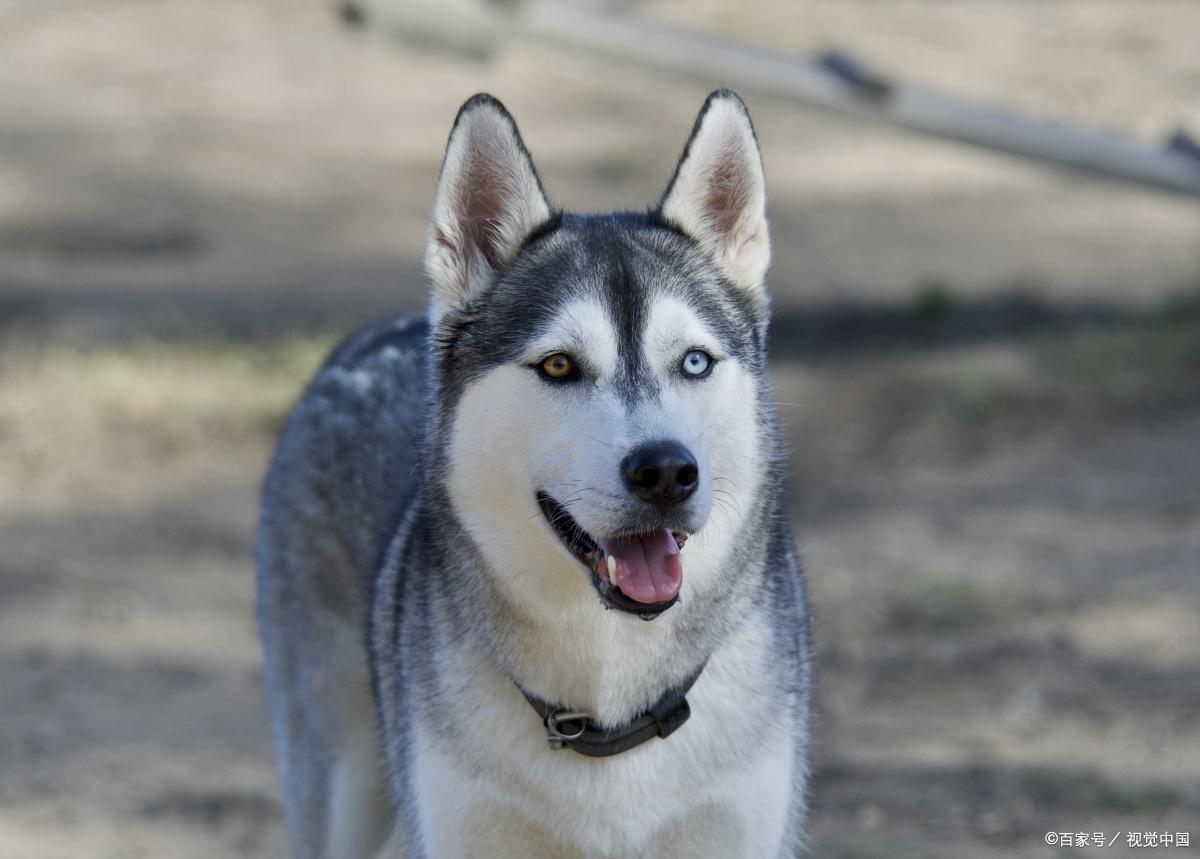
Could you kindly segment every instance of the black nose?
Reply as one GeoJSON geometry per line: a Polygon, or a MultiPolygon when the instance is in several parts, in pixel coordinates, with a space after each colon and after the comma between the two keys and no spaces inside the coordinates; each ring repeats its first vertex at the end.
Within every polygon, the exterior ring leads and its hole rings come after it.
{"type": "Polygon", "coordinates": [[[663,505],[676,504],[683,501],[695,491],[699,477],[698,464],[689,450],[677,442],[663,441],[646,444],[634,449],[621,463],[622,476],[628,489],[644,501],[663,505]]]}

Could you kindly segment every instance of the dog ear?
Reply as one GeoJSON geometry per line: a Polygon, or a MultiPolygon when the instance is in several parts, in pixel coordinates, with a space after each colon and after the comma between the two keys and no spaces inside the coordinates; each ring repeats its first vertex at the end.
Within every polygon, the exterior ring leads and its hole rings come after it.
{"type": "Polygon", "coordinates": [[[770,244],[766,214],[765,180],[759,148],[746,106],[734,92],[723,88],[710,94],[700,111],[690,137],[658,209],[658,216],[695,239],[726,278],[741,289],[765,295],[764,279],[770,262],[770,244]]]}
{"type": "Polygon", "coordinates": [[[496,271],[511,260],[529,234],[551,217],[551,209],[513,118],[498,100],[487,94],[478,94],[463,104],[452,127],[435,194],[423,265],[432,288],[432,314],[433,319],[474,296],[490,282],[496,271]]]}

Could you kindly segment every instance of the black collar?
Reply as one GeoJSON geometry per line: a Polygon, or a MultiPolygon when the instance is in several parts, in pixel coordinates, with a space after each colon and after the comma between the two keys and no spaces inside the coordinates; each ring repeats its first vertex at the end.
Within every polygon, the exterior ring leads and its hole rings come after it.
{"type": "Polygon", "coordinates": [[[569,748],[581,754],[592,757],[606,757],[622,753],[638,746],[656,736],[666,738],[686,722],[690,715],[690,709],[685,696],[699,677],[706,663],[702,665],[680,685],[670,689],[643,713],[622,727],[606,729],[597,726],[590,714],[551,704],[521,689],[533,709],[541,716],[547,732],[550,749],[569,748]]]}

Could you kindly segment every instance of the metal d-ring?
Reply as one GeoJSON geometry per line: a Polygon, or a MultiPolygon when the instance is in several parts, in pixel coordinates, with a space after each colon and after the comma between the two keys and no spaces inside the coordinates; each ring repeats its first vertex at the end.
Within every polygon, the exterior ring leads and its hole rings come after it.
{"type": "Polygon", "coordinates": [[[553,749],[560,749],[567,742],[577,739],[583,735],[586,730],[586,723],[590,719],[590,715],[584,712],[576,711],[559,710],[550,712],[545,718],[544,723],[547,730],[549,746],[553,749]],[[561,726],[572,722],[578,723],[578,731],[562,731],[561,726]]]}

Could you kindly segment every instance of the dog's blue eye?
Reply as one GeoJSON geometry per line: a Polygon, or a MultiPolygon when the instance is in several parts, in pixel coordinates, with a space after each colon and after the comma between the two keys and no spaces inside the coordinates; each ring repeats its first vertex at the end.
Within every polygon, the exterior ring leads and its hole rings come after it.
{"type": "Polygon", "coordinates": [[[691,350],[685,356],[681,365],[681,373],[690,378],[701,378],[705,376],[711,371],[714,361],[709,354],[701,350],[691,350]]]}

